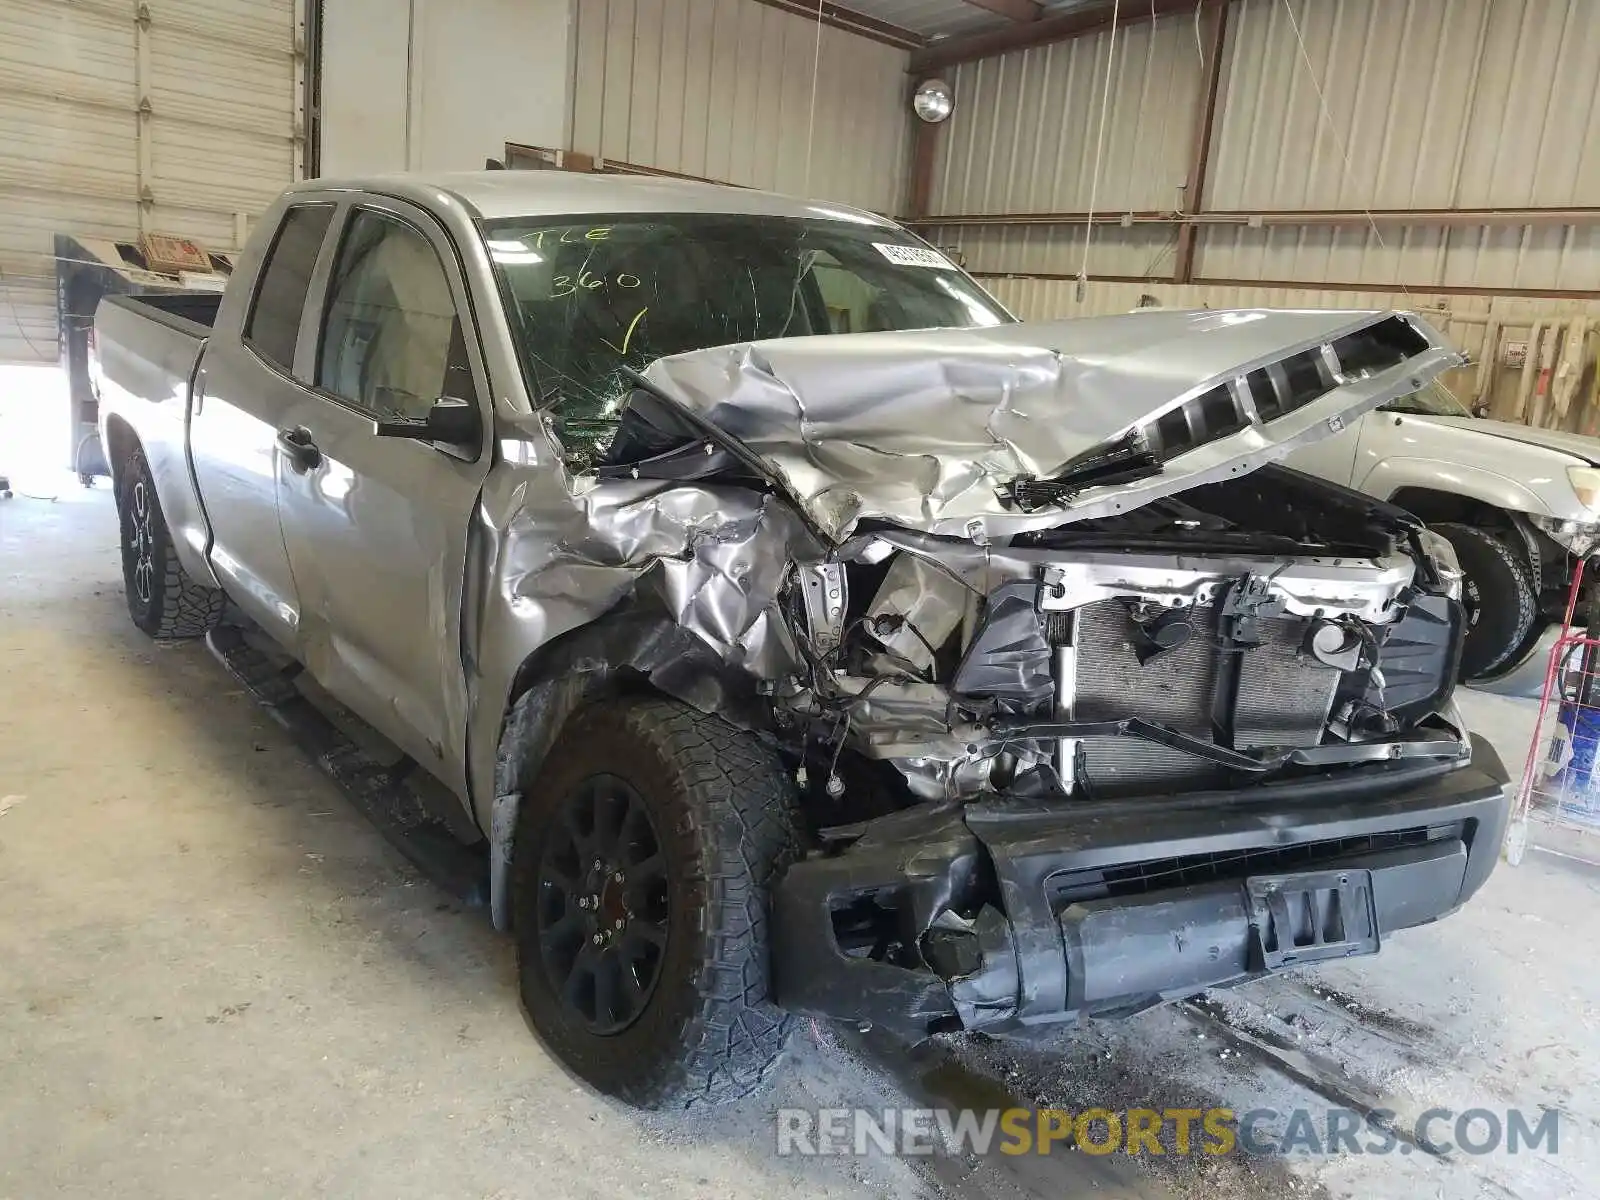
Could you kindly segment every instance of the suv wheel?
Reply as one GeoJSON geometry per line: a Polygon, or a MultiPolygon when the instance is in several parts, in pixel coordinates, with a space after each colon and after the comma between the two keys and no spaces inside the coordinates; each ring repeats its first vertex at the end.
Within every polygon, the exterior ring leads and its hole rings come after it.
{"type": "Polygon", "coordinates": [[[533,787],[525,790],[514,839],[513,900],[521,996],[534,1027],[558,1059],[597,1089],[643,1108],[690,1107],[736,1099],[759,1088],[779,1062],[794,1021],[770,1002],[767,931],[769,887],[797,851],[790,783],[776,755],[753,736],[674,700],[637,698],[595,704],[569,719],[533,787]]]}
{"type": "Polygon", "coordinates": [[[1463,603],[1468,624],[1461,664],[1461,679],[1468,682],[1492,671],[1506,662],[1524,641],[1536,618],[1537,596],[1527,567],[1515,549],[1494,535],[1474,526],[1442,522],[1433,528],[1453,545],[1463,571],[1463,603]]]}
{"type": "Polygon", "coordinates": [[[119,517],[122,562],[127,607],[135,626],[151,637],[164,640],[199,637],[216,627],[221,619],[225,601],[222,591],[198,584],[185,573],[172,550],[170,531],[165,523],[148,464],[141,450],[133,451],[119,474],[116,500],[119,517]]]}

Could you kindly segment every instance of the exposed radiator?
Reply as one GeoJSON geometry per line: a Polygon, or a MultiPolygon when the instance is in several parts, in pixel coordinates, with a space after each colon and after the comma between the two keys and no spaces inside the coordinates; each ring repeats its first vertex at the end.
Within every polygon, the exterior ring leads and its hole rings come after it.
{"type": "MultiPolygon", "coordinates": [[[[1212,735],[1211,708],[1216,665],[1217,611],[1210,605],[1189,610],[1192,632],[1185,643],[1141,666],[1135,651],[1135,627],[1124,604],[1113,599],[1078,609],[1073,639],[1075,646],[1073,719],[1108,720],[1137,715],[1207,739],[1212,735]]],[[[1243,652],[1234,721],[1236,748],[1313,746],[1321,741],[1341,673],[1299,653],[1307,623],[1301,619],[1274,619],[1261,621],[1262,645],[1243,652]]],[[[1083,739],[1085,766],[1093,793],[1106,796],[1213,786],[1225,779],[1227,774],[1191,755],[1134,738],[1102,737],[1083,739]]]]}

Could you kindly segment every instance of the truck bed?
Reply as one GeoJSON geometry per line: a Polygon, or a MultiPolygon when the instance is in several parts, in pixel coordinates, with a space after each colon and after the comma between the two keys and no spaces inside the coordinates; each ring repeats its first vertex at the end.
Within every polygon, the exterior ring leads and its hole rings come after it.
{"type": "Polygon", "coordinates": [[[147,462],[181,562],[190,575],[209,584],[215,581],[205,560],[205,526],[189,466],[187,435],[196,372],[222,297],[218,295],[195,293],[140,297],[104,297],[95,312],[92,375],[97,389],[103,442],[115,457],[119,440],[137,442],[147,462]]]}
{"type": "Polygon", "coordinates": [[[187,408],[189,387],[203,344],[210,335],[220,297],[204,295],[177,295],[164,297],[106,297],[98,307],[95,319],[95,342],[102,402],[116,409],[132,409],[126,415],[135,429],[141,431],[145,421],[152,418],[164,424],[176,421],[180,447],[182,421],[187,408]]]}
{"type": "Polygon", "coordinates": [[[103,303],[129,308],[143,316],[177,330],[202,338],[208,335],[215,320],[222,298],[221,293],[190,292],[162,295],[128,296],[108,297],[103,303]]]}

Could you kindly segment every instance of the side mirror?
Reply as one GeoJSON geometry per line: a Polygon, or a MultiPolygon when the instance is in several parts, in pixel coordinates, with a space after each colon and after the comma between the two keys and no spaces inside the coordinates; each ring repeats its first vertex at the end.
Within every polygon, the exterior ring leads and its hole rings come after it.
{"type": "Polygon", "coordinates": [[[425,418],[399,418],[374,420],[374,433],[380,437],[396,437],[440,442],[460,446],[476,446],[481,437],[482,427],[479,411],[475,403],[457,398],[441,397],[432,404],[425,418]]]}

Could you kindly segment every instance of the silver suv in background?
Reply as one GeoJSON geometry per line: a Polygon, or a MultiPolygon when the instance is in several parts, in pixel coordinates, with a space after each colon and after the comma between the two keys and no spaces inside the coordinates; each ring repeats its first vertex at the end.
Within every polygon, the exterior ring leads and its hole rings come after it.
{"type": "Polygon", "coordinates": [[[1347,431],[1296,451],[1289,464],[1391,502],[1415,514],[1452,543],[1464,574],[1464,598],[1469,624],[1462,664],[1463,679],[1488,683],[1529,666],[1529,677],[1543,678],[1541,648],[1547,648],[1563,615],[1576,563],[1593,548],[1600,533],[1600,439],[1477,417],[1437,381],[1357,419],[1347,431]]]}

